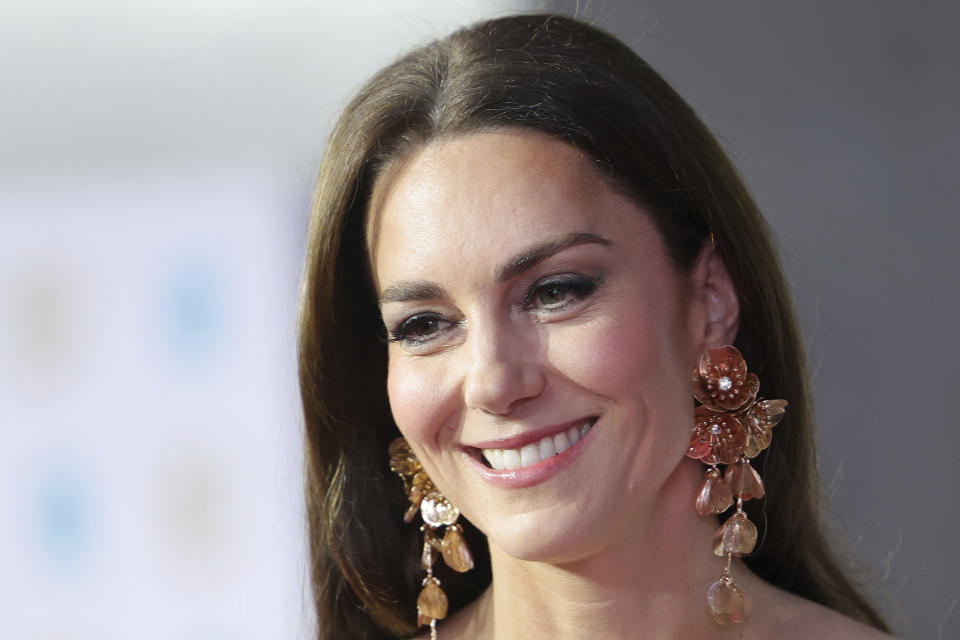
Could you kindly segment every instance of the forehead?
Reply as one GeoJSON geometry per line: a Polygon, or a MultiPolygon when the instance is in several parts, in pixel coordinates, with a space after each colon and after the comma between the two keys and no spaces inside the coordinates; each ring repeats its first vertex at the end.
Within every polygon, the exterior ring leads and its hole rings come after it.
{"type": "Polygon", "coordinates": [[[532,242],[569,232],[593,233],[609,237],[635,229],[639,218],[637,207],[606,184],[585,153],[563,142],[535,132],[509,130],[471,134],[423,146],[387,168],[375,186],[367,219],[367,241],[378,290],[382,277],[421,277],[424,271],[443,261],[496,259],[520,249],[532,242]]]}

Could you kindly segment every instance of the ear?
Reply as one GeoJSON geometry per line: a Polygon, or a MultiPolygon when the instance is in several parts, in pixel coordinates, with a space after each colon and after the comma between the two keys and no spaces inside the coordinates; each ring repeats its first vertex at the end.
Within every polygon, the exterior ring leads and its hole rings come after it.
{"type": "Polygon", "coordinates": [[[704,321],[701,350],[732,344],[736,337],[739,326],[739,301],[736,289],[726,268],[712,242],[707,242],[701,250],[692,272],[692,278],[695,300],[702,305],[704,321]]]}

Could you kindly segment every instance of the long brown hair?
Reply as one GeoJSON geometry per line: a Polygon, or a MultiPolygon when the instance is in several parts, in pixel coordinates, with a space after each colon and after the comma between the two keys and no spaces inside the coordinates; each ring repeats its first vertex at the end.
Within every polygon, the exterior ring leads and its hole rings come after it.
{"type": "MultiPolygon", "coordinates": [[[[762,381],[764,396],[789,399],[790,407],[769,448],[755,461],[763,475],[768,498],[749,510],[763,542],[747,562],[754,572],[773,584],[886,631],[886,625],[845,576],[830,551],[821,529],[812,421],[804,355],[791,302],[768,227],[729,159],[694,112],[657,73],[623,43],[601,30],[568,17],[553,15],[518,15],[480,23],[408,53],[373,77],[344,111],[329,141],[314,195],[299,323],[300,384],[305,418],[308,519],[313,586],[320,638],[383,638],[413,634],[418,583],[417,527],[402,523],[405,499],[400,484],[387,469],[387,445],[397,435],[386,397],[386,349],[365,249],[364,220],[372,187],[384,165],[418,144],[475,131],[518,126],[540,131],[585,151],[608,181],[648,209],[678,270],[688,269],[711,235],[735,284],[742,307],[737,345],[762,381]]],[[[491,581],[481,533],[468,526],[479,568],[465,575],[441,575],[454,610],[474,599],[491,581]]]]}

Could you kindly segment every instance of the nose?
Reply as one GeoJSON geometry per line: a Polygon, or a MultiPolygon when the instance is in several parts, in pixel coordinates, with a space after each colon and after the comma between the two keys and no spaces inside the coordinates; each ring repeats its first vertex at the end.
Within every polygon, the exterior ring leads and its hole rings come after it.
{"type": "Polygon", "coordinates": [[[469,358],[464,386],[464,400],[467,407],[496,415],[507,415],[523,400],[536,397],[542,392],[545,384],[545,377],[537,357],[536,341],[534,335],[524,335],[523,331],[506,323],[496,325],[492,324],[485,326],[474,325],[468,329],[468,348],[466,352],[469,358]]]}

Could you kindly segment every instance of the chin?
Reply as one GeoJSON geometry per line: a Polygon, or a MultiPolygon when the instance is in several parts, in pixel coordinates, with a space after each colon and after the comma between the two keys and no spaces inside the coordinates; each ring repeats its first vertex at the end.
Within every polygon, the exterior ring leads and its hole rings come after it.
{"type": "Polygon", "coordinates": [[[560,563],[574,561],[600,549],[605,542],[597,537],[606,527],[595,527],[596,520],[581,509],[571,508],[568,513],[556,513],[551,510],[522,513],[500,519],[496,525],[486,532],[492,555],[499,551],[514,559],[531,562],[560,563]]]}

